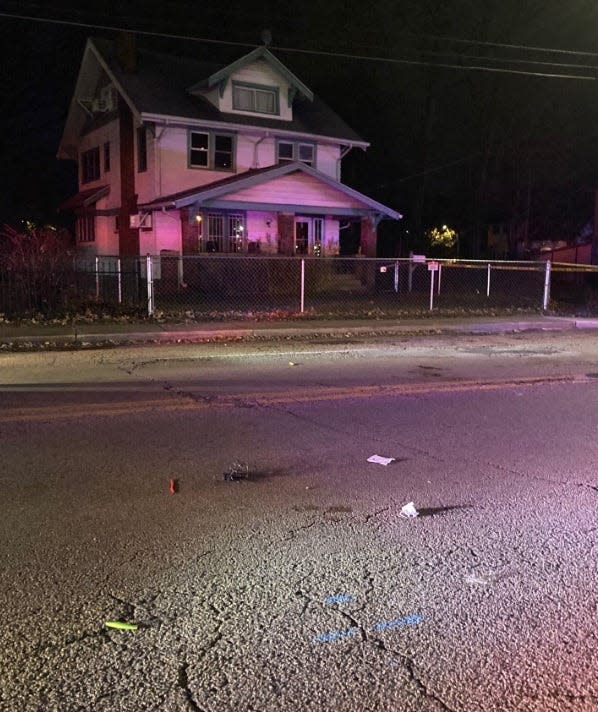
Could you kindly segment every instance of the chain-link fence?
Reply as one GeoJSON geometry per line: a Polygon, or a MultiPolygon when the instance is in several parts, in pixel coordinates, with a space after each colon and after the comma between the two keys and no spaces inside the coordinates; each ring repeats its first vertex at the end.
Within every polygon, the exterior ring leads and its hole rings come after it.
{"type": "Polygon", "coordinates": [[[44,277],[52,287],[41,309],[39,299],[34,300],[23,279],[16,275],[0,271],[0,313],[8,314],[34,310],[46,312],[73,309],[92,304],[124,309],[134,309],[149,316],[182,316],[201,319],[252,318],[300,315],[352,317],[390,317],[475,313],[506,310],[539,311],[547,309],[552,301],[578,303],[583,299],[592,280],[598,280],[598,267],[540,262],[433,260],[420,256],[398,259],[360,258],[315,258],[217,255],[184,256],[168,255],[141,257],[118,257],[106,256],[76,260],[71,268],[56,278],[44,277]]]}
{"type": "MultiPolygon", "coordinates": [[[[402,259],[261,257],[204,255],[189,257],[168,255],[140,258],[137,271],[136,293],[147,306],[148,314],[171,315],[182,314],[202,319],[241,318],[277,314],[331,315],[359,317],[415,315],[432,311],[439,314],[499,310],[547,310],[553,285],[563,296],[571,290],[573,282],[585,283],[585,272],[598,272],[597,268],[534,262],[431,260],[418,256],[402,259]]],[[[106,279],[115,281],[114,270],[95,278],[103,285],[106,279]]]]}

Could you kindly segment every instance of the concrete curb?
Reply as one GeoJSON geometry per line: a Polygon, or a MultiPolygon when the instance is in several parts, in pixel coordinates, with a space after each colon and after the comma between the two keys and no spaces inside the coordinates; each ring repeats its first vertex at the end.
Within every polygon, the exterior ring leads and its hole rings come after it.
{"type": "Polygon", "coordinates": [[[203,328],[167,331],[163,329],[152,331],[132,329],[124,332],[68,333],[55,334],[34,332],[22,335],[0,334],[0,346],[7,348],[14,347],[27,348],[27,346],[78,347],[97,345],[118,345],[152,343],[206,342],[249,339],[279,340],[284,338],[350,336],[398,336],[405,335],[472,334],[509,333],[525,331],[560,331],[576,329],[598,329],[598,319],[584,319],[565,317],[547,317],[529,320],[467,321],[460,323],[445,323],[441,321],[387,325],[375,322],[367,326],[348,323],[327,325],[319,324],[296,327],[291,326],[234,328],[203,328]]]}

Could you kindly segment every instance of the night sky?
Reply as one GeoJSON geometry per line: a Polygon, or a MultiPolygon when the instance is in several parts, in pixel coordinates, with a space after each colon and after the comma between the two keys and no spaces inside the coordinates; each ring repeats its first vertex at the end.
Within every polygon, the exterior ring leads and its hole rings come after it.
{"type": "MultiPolygon", "coordinates": [[[[343,181],[405,214],[405,220],[392,230],[410,230],[412,245],[425,228],[446,222],[460,231],[464,252],[475,257],[486,223],[522,224],[529,216],[528,239],[572,239],[593,217],[594,191],[598,184],[598,19],[596,2],[542,0],[530,2],[465,0],[356,2],[337,0],[298,4],[275,2],[204,3],[188,0],[154,2],[104,2],[93,8],[61,0],[50,4],[0,0],[0,13],[60,19],[68,22],[246,43],[246,47],[138,35],[139,46],[228,62],[260,43],[263,28],[271,30],[273,52],[372,145],[366,153],[355,150],[344,161],[343,181]],[[591,80],[527,76],[531,73],[583,75],[591,80]],[[469,64],[499,71],[465,70],[469,64]],[[290,52],[288,48],[317,53],[290,52]]],[[[75,165],[54,158],[88,35],[115,37],[111,30],[46,23],[0,16],[3,144],[0,165],[0,223],[16,224],[22,218],[59,224],[56,206],[76,190],[75,165]]]]}

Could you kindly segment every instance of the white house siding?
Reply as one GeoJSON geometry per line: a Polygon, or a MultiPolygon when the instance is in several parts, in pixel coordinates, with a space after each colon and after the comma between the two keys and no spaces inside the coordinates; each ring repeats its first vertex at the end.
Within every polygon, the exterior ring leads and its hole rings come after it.
{"type": "Polygon", "coordinates": [[[97,216],[95,227],[95,254],[100,255],[117,255],[119,252],[119,236],[115,229],[115,216],[97,216]]]}
{"type": "MultiPolygon", "coordinates": [[[[180,212],[176,210],[166,212],[156,211],[153,213],[152,220],[153,232],[155,236],[154,241],[156,253],[165,250],[175,251],[182,255],[182,242],[180,212]]],[[[140,236],[145,233],[142,229],[140,236]]]]}
{"type": "Polygon", "coordinates": [[[105,185],[110,185],[110,194],[100,202],[103,209],[116,208],[120,207],[120,163],[119,158],[120,146],[118,120],[114,120],[82,136],[79,148],[78,169],[79,189],[84,190],[105,185]],[[86,151],[96,147],[100,149],[100,175],[97,180],[81,183],[81,155],[86,151]],[[105,142],[110,142],[110,172],[105,172],[104,167],[104,146],[105,142]]]}
{"type": "Polygon", "coordinates": [[[319,143],[316,147],[316,165],[313,167],[321,172],[339,181],[341,180],[340,159],[340,146],[337,144],[325,144],[319,143]]]}
{"type": "Polygon", "coordinates": [[[324,223],[324,255],[329,256],[339,254],[339,221],[326,216],[324,223]]]}
{"type": "MultiPolygon", "coordinates": [[[[156,174],[152,176],[156,192],[155,196],[139,198],[139,202],[149,201],[155,197],[165,196],[189,189],[202,186],[233,175],[232,171],[216,171],[208,169],[188,167],[188,130],[180,127],[166,127],[159,141],[159,150],[156,150],[156,159],[153,164],[156,174]]],[[[163,127],[158,126],[156,130],[160,136],[163,127]]],[[[148,164],[148,174],[152,172],[148,164]]],[[[195,130],[202,131],[199,127],[195,130]]]]}
{"type": "Polygon", "coordinates": [[[157,159],[155,143],[154,132],[152,128],[146,127],[147,170],[140,172],[138,170],[138,135],[137,130],[142,125],[136,122],[134,130],[135,131],[134,140],[134,156],[133,156],[135,172],[135,187],[139,203],[148,202],[156,197],[155,191],[156,187],[155,183],[157,174],[157,159]]]}
{"type": "Polygon", "coordinates": [[[341,191],[324,183],[316,178],[303,173],[299,172],[271,180],[265,183],[234,192],[226,195],[226,200],[250,202],[264,202],[285,205],[295,205],[320,206],[324,209],[329,208],[364,208],[364,204],[358,200],[350,197],[341,191]]]}
{"type": "Polygon", "coordinates": [[[257,135],[249,137],[241,134],[237,136],[236,166],[238,174],[253,168],[261,168],[273,165],[275,161],[274,154],[274,149],[275,143],[273,138],[266,138],[259,143],[261,137],[257,135]]]}
{"type": "Polygon", "coordinates": [[[248,243],[254,242],[260,244],[258,249],[261,254],[276,254],[278,250],[277,227],[277,214],[272,212],[254,211],[248,211],[246,215],[246,219],[247,239],[248,243]]]}

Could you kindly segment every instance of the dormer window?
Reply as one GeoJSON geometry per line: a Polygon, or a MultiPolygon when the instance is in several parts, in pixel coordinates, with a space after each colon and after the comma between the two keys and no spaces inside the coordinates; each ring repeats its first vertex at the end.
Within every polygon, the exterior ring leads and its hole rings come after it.
{"type": "Polygon", "coordinates": [[[240,111],[273,115],[279,115],[279,96],[277,88],[257,85],[233,82],[233,109],[240,111]]]}

